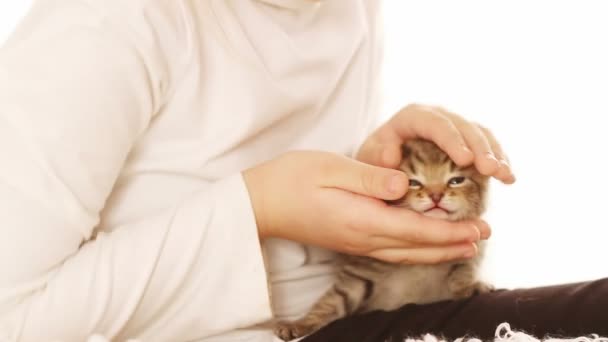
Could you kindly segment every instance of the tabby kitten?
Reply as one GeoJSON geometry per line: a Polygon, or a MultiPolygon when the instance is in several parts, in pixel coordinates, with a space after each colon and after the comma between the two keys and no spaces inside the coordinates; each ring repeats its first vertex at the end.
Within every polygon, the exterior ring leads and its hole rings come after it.
{"type": "MultiPolygon", "coordinates": [[[[324,294],[304,317],[292,322],[279,322],[275,327],[275,333],[285,341],[307,335],[336,320],[351,315],[376,310],[395,310],[408,303],[422,304],[445,300],[469,297],[476,292],[483,293],[491,290],[492,286],[478,280],[478,267],[483,256],[484,242],[479,242],[479,254],[473,259],[449,262],[433,265],[406,265],[386,263],[372,258],[340,254],[339,263],[340,268],[335,285],[324,294]]],[[[410,180],[410,186],[406,195],[399,200],[389,202],[390,205],[414,210],[428,216],[455,221],[477,218],[484,212],[488,181],[488,177],[479,174],[473,166],[463,168],[459,167],[441,150],[433,143],[418,138],[403,144],[403,159],[400,169],[407,174],[410,180]]]]}

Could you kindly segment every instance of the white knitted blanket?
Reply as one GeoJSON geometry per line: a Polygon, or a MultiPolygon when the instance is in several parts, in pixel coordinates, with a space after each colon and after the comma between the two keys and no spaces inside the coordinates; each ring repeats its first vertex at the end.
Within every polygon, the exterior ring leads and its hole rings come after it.
{"type": "MultiPolygon", "coordinates": [[[[576,337],[566,337],[568,338],[560,337],[535,337],[522,332],[513,331],[508,323],[503,323],[498,326],[495,332],[495,337],[493,342],[608,342],[608,337],[602,337],[595,335],[576,337]]],[[[428,334],[420,338],[409,338],[404,341],[406,342],[449,342],[445,340],[429,334],[428,334]]],[[[474,338],[460,338],[453,341],[454,342],[483,342],[482,340],[474,338]]]]}

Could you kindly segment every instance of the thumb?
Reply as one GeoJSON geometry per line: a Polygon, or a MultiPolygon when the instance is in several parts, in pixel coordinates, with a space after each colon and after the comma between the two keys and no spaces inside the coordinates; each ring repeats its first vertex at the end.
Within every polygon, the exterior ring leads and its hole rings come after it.
{"type": "Polygon", "coordinates": [[[398,142],[393,144],[381,143],[374,139],[369,139],[361,148],[357,154],[357,160],[373,165],[391,168],[397,168],[401,160],[401,147],[398,142]]]}
{"type": "Polygon", "coordinates": [[[394,169],[378,167],[361,162],[342,156],[333,156],[326,161],[326,166],[321,173],[320,177],[319,184],[324,187],[338,188],[362,195],[385,200],[394,200],[402,197],[408,189],[408,179],[404,172],[394,169]]]}

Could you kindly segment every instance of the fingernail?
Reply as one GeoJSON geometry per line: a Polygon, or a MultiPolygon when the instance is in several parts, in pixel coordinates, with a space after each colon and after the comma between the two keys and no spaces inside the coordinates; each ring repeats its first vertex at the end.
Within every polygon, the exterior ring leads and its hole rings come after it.
{"type": "Polygon", "coordinates": [[[501,166],[502,167],[506,169],[508,173],[508,177],[507,182],[510,183],[514,183],[516,180],[516,178],[509,163],[506,160],[502,159],[498,162],[500,162],[501,166]]]}
{"type": "Polygon", "coordinates": [[[470,258],[474,257],[477,253],[477,251],[473,248],[469,248],[463,255],[464,258],[470,258]]]}
{"type": "Polygon", "coordinates": [[[470,242],[476,242],[480,240],[481,238],[481,230],[475,226],[473,226],[473,231],[470,236],[469,239],[470,242]]]}
{"type": "Polygon", "coordinates": [[[392,193],[395,194],[401,194],[405,188],[406,187],[406,183],[405,176],[403,175],[395,175],[390,178],[388,186],[388,190],[392,193]]]}
{"type": "Polygon", "coordinates": [[[487,152],[486,154],[486,158],[490,160],[496,164],[497,168],[501,168],[502,166],[500,162],[491,152],[487,152]]]}
{"type": "Polygon", "coordinates": [[[491,230],[489,229],[485,230],[482,230],[481,233],[481,239],[486,240],[491,236],[491,230]]]}
{"type": "Polygon", "coordinates": [[[480,238],[484,240],[488,239],[491,235],[491,229],[489,225],[486,222],[482,221],[478,221],[480,222],[476,223],[476,227],[480,233],[480,238]]]}

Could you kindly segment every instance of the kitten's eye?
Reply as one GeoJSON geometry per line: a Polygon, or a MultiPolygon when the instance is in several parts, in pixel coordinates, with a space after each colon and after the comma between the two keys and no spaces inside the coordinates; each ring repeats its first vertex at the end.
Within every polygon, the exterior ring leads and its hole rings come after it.
{"type": "Polygon", "coordinates": [[[459,177],[455,177],[451,178],[448,182],[448,185],[452,186],[462,184],[465,180],[466,178],[461,176],[459,177]]]}
{"type": "Polygon", "coordinates": [[[409,187],[412,188],[421,188],[422,186],[421,182],[418,181],[413,179],[410,179],[409,182],[409,187]]]}

